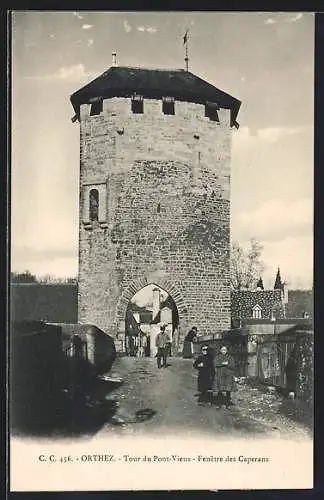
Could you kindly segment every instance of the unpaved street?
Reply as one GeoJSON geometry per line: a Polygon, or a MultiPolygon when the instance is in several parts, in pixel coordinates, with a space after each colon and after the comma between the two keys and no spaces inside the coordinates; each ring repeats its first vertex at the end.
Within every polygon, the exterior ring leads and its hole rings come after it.
{"type": "Polygon", "coordinates": [[[197,387],[197,373],[192,367],[193,361],[179,358],[168,358],[169,366],[165,369],[157,369],[155,358],[137,358],[117,358],[110,375],[123,378],[124,383],[108,394],[107,398],[117,401],[117,410],[113,419],[99,430],[98,435],[104,435],[110,432],[125,434],[165,435],[169,433],[185,435],[206,435],[227,438],[262,438],[307,439],[311,436],[309,428],[288,418],[281,410],[283,400],[280,396],[271,394],[245,384],[238,384],[234,399],[235,405],[229,409],[199,406],[195,395],[197,387]],[[135,411],[149,409],[156,413],[147,421],[134,423],[135,411]]]}

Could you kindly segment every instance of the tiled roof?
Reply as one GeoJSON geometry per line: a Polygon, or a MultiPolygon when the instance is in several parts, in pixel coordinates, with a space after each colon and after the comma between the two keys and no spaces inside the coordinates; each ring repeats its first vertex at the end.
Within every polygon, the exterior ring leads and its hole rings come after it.
{"type": "Polygon", "coordinates": [[[232,292],[231,297],[231,308],[232,320],[239,319],[245,319],[252,318],[252,309],[258,304],[262,310],[262,319],[270,319],[272,310],[276,309],[276,317],[283,317],[283,311],[281,299],[281,290],[270,290],[254,291],[246,290],[242,291],[232,292]]]}
{"type": "Polygon", "coordinates": [[[146,313],[152,313],[151,309],[149,309],[145,306],[140,306],[134,302],[131,302],[130,306],[133,312],[146,313]]]}
{"type": "Polygon", "coordinates": [[[239,100],[224,92],[204,80],[193,74],[184,70],[152,69],[129,67],[110,67],[107,71],[71,95],[71,102],[78,118],[79,116],[80,105],[91,102],[91,99],[102,98],[102,99],[114,97],[130,97],[135,93],[147,98],[160,99],[165,96],[172,97],[176,100],[204,104],[209,101],[216,103],[222,108],[231,109],[231,123],[235,126],[237,116],[241,103],[239,100]]]}

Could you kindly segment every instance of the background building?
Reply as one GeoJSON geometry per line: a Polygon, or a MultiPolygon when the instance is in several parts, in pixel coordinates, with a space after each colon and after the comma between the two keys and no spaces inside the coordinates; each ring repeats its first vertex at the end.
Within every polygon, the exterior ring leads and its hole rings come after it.
{"type": "Polygon", "coordinates": [[[232,291],[231,296],[231,309],[232,327],[237,328],[243,326],[247,321],[255,324],[259,322],[265,323],[267,320],[276,321],[280,320],[309,319],[313,319],[313,290],[289,290],[286,284],[282,281],[279,267],[274,282],[274,288],[271,290],[264,290],[261,277],[255,290],[244,290],[232,291]]]}

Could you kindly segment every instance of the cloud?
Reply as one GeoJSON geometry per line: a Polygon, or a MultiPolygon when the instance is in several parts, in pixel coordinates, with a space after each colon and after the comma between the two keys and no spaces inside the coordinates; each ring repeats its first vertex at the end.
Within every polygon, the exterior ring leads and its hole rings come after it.
{"type": "Polygon", "coordinates": [[[150,34],[155,34],[157,32],[157,28],[153,26],[143,27],[145,26],[139,26],[138,25],[137,30],[141,32],[146,32],[150,34]]]}
{"type": "Polygon", "coordinates": [[[75,65],[68,67],[63,67],[59,68],[57,72],[51,76],[54,78],[66,80],[77,80],[87,75],[85,68],[83,64],[77,64],[79,65],[75,65]]]}
{"type": "Polygon", "coordinates": [[[238,240],[244,247],[251,237],[255,237],[263,246],[262,258],[266,267],[263,277],[266,286],[273,286],[274,278],[278,264],[281,269],[283,279],[288,282],[290,288],[309,288],[312,282],[313,264],[313,203],[311,198],[305,198],[288,202],[282,199],[274,199],[260,204],[252,210],[233,214],[231,224],[232,240],[238,240]]]}
{"type": "Polygon", "coordinates": [[[73,14],[76,18],[77,16],[77,19],[82,20],[83,18],[82,14],[81,16],[80,13],[76,12],[73,12],[73,14]]]}
{"type": "Polygon", "coordinates": [[[311,198],[299,199],[301,200],[287,201],[281,199],[271,200],[261,204],[255,209],[248,212],[240,212],[233,220],[233,230],[237,235],[252,234],[258,239],[265,241],[277,241],[287,237],[298,236],[298,237],[311,236],[313,233],[313,202],[311,198]]]}
{"type": "MultiPolygon", "coordinates": [[[[286,22],[291,23],[299,21],[303,17],[303,13],[298,13],[294,15],[286,18],[285,17],[284,22],[286,22]]],[[[267,18],[264,22],[264,24],[269,25],[276,24],[277,22],[275,19],[271,18],[267,18]]]]}
{"type": "Polygon", "coordinates": [[[285,22],[296,22],[303,18],[303,13],[298,13],[293,16],[286,19],[285,18],[285,22]]]}
{"type": "Polygon", "coordinates": [[[76,258],[78,253],[76,246],[75,248],[64,246],[57,246],[41,248],[36,248],[28,246],[13,246],[12,251],[12,259],[15,263],[17,265],[22,262],[28,261],[29,262],[34,262],[47,260],[47,261],[59,259],[63,259],[76,258]]]}
{"type": "Polygon", "coordinates": [[[267,128],[259,129],[257,132],[257,137],[264,141],[272,143],[275,142],[284,137],[301,133],[304,129],[304,127],[269,127],[267,128]]]}
{"type": "Polygon", "coordinates": [[[289,136],[301,134],[311,131],[312,127],[308,126],[288,127],[267,127],[259,129],[253,130],[250,127],[242,126],[233,137],[233,147],[240,147],[253,141],[259,141],[260,144],[265,143],[274,143],[289,136]]]}
{"type": "Polygon", "coordinates": [[[94,39],[88,39],[87,46],[90,47],[93,45],[94,41],[94,39]]]}
{"type": "Polygon", "coordinates": [[[95,73],[91,72],[86,72],[84,64],[79,64],[66,67],[61,67],[55,72],[51,74],[26,76],[23,78],[33,80],[56,80],[77,81],[82,81],[86,79],[90,79],[99,76],[95,73]]]}
{"type": "Polygon", "coordinates": [[[78,251],[77,246],[73,245],[69,244],[58,246],[48,246],[43,248],[39,248],[32,246],[17,246],[13,245],[11,251],[11,271],[23,272],[27,269],[33,274],[40,276],[50,274],[53,276],[73,276],[77,275],[78,269],[78,251]]]}
{"type": "Polygon", "coordinates": [[[289,236],[279,241],[273,242],[265,242],[263,246],[262,258],[265,262],[267,267],[264,276],[264,282],[266,286],[273,287],[276,271],[279,264],[282,278],[286,282],[289,289],[306,288],[311,288],[313,281],[313,238],[310,236],[289,236]]]}
{"type": "Polygon", "coordinates": [[[78,261],[77,257],[65,258],[57,258],[49,260],[25,260],[20,262],[12,263],[12,271],[19,272],[23,272],[27,270],[39,277],[41,277],[49,274],[54,277],[72,277],[77,276],[78,272],[78,261]]]}
{"type": "MultiPolygon", "coordinates": [[[[313,235],[295,236],[288,235],[277,241],[270,241],[258,239],[262,246],[262,251],[261,258],[265,265],[262,275],[263,281],[266,289],[273,289],[273,287],[278,266],[280,267],[282,280],[287,283],[288,289],[311,289],[313,281],[313,235]]],[[[235,237],[231,241],[238,241],[243,248],[248,249],[250,246],[250,239],[240,240],[235,237]]]]}
{"type": "Polygon", "coordinates": [[[127,22],[129,21],[125,20],[123,22],[124,29],[126,33],[130,33],[128,32],[132,31],[132,26],[127,22]]]}
{"type": "Polygon", "coordinates": [[[94,27],[94,25],[87,24],[83,24],[82,27],[83,30],[88,30],[94,27]]]}

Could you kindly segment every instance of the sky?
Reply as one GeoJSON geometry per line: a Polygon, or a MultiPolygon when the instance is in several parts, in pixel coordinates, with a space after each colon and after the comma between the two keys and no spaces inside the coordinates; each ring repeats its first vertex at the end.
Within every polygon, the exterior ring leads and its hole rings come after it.
{"type": "Polygon", "coordinates": [[[189,29],[189,70],[242,101],[239,117],[240,128],[233,131],[231,178],[231,238],[245,246],[253,236],[263,245],[262,257],[266,266],[263,277],[265,287],[272,289],[278,265],[289,288],[308,288],[312,285],[313,265],[313,157],[314,16],[310,13],[136,12],[54,12],[16,11],[12,17],[12,67],[11,268],[16,271],[28,270],[37,275],[76,276],[78,263],[79,125],[70,121],[74,113],[69,100],[70,95],[111,66],[112,52],[116,51],[118,65],[157,68],[184,68],[183,34],[189,29]]]}
{"type": "Polygon", "coordinates": [[[131,302],[133,302],[139,306],[144,307],[145,307],[149,310],[153,310],[153,290],[157,288],[160,290],[160,304],[165,300],[166,300],[169,295],[166,291],[154,284],[155,285],[151,284],[144,287],[140,290],[132,297],[131,302]]]}

